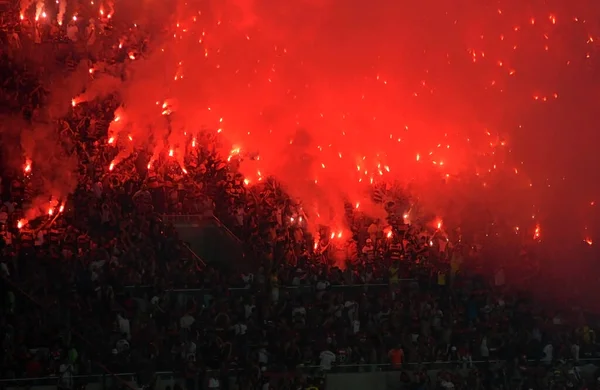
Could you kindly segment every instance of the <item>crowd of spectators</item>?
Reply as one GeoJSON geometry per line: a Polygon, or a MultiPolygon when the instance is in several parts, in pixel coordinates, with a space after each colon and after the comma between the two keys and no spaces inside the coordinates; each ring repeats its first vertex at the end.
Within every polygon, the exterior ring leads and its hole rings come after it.
{"type": "MultiPolygon", "coordinates": [[[[406,389],[547,389],[595,387],[595,368],[580,361],[598,356],[593,318],[580,311],[550,311],[540,308],[528,294],[511,288],[501,267],[491,275],[477,271],[482,260],[478,243],[467,243],[458,232],[449,232],[425,219],[403,217],[412,201],[397,196],[384,201],[387,218],[374,219],[347,205],[348,237],[340,238],[324,226],[316,233],[307,231],[309,215],[273,179],[248,187],[234,165],[209,147],[214,140],[209,131],[186,158],[187,175],[165,161],[151,172],[137,161],[145,161],[144,151],[138,151],[112,171],[107,168],[118,151],[106,141],[106,128],[117,105],[114,97],[76,107],[57,127],[63,137],[70,137],[79,161],[79,184],[60,210],[18,226],[37,189],[29,171],[3,168],[0,189],[1,268],[4,305],[0,305],[0,329],[3,344],[2,379],[54,376],[59,387],[70,388],[80,384],[77,376],[99,372],[136,372],[138,384],[150,384],[155,372],[172,370],[183,379],[179,385],[188,388],[268,389],[323,388],[323,379],[329,372],[395,370],[400,372],[399,388],[406,389]],[[228,232],[244,244],[245,256],[230,262],[251,262],[253,271],[240,274],[217,263],[206,264],[179,238],[177,230],[164,215],[214,215],[228,232]]],[[[16,54],[23,38],[12,28],[7,34],[13,46],[0,54],[3,110],[35,122],[35,110],[45,106],[45,88],[36,70],[16,54]]],[[[103,61],[119,64],[128,59],[120,54],[143,49],[144,38],[121,39],[120,48],[102,51],[103,61]]]]}

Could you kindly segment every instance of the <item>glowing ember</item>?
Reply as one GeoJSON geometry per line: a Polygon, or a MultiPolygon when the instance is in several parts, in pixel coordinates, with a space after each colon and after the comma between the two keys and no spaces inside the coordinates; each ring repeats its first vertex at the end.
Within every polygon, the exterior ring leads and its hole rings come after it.
{"type": "Polygon", "coordinates": [[[536,224],[533,237],[534,240],[539,240],[541,236],[541,229],[539,224],[536,224]]]}
{"type": "MultiPolygon", "coordinates": [[[[147,169],[155,163],[194,174],[191,162],[200,154],[197,145],[214,147],[230,173],[241,173],[245,185],[262,183],[272,176],[305,205],[312,224],[336,227],[330,238],[342,237],[342,203],[348,201],[361,211],[378,213],[389,197],[395,184],[415,196],[398,210],[406,223],[421,223],[419,207],[445,217],[444,230],[451,231],[459,213],[473,213],[496,235],[495,214],[504,214],[508,232],[525,233],[523,239],[541,239],[539,220],[545,223],[545,242],[551,235],[549,198],[568,193],[581,193],[581,199],[565,202],[573,205],[568,218],[591,213],[589,199],[597,199],[597,189],[579,175],[595,162],[569,151],[592,150],[596,100],[586,92],[593,81],[587,74],[598,65],[598,27],[582,16],[598,14],[597,4],[573,5],[569,2],[549,12],[546,5],[501,2],[510,12],[476,3],[467,11],[444,3],[400,5],[396,2],[375,2],[366,9],[337,2],[292,2],[284,7],[240,9],[238,1],[178,2],[176,19],[164,14],[164,32],[151,31],[147,52],[134,43],[146,38],[132,21],[106,42],[108,47],[128,59],[118,73],[107,70],[102,60],[82,68],[95,77],[73,77],[74,91],[83,93],[71,101],[72,107],[87,102],[69,115],[82,115],[109,94],[119,106],[100,146],[110,145],[109,171],[128,166],[125,161],[143,151],[152,156],[147,169]],[[356,31],[350,43],[341,42],[338,31],[356,31]],[[373,209],[368,193],[385,186],[373,209]],[[478,202],[494,217],[489,217],[467,206],[478,202]],[[564,130],[576,123],[581,129],[576,138],[564,130]],[[317,15],[328,15],[328,23],[318,22],[317,15]],[[540,164],[540,155],[555,157],[540,164]],[[533,204],[537,216],[529,219],[533,204]]],[[[113,2],[102,2],[85,14],[105,23],[114,13],[113,2]]],[[[421,222],[431,230],[443,230],[442,219],[430,218],[421,222]]],[[[57,19],[60,26],[67,9],[67,0],[57,0],[57,19]]],[[[37,0],[35,19],[46,17],[43,0],[37,0]]],[[[24,21],[31,1],[21,7],[19,18],[24,21]]],[[[23,167],[25,174],[31,173],[31,161],[23,167]]]]}

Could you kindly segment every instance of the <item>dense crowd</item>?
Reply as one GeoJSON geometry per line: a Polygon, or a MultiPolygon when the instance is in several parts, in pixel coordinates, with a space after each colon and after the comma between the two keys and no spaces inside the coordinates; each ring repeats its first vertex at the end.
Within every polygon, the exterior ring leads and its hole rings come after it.
{"type": "MultiPolygon", "coordinates": [[[[272,179],[248,187],[233,163],[210,147],[215,137],[208,131],[186,158],[187,175],[165,158],[151,171],[138,161],[148,161],[144,151],[137,151],[113,170],[107,169],[118,150],[106,140],[107,127],[118,104],[115,96],[78,106],[56,126],[78,157],[78,187],[52,214],[19,224],[36,194],[35,170],[3,168],[0,189],[1,268],[4,305],[0,305],[0,324],[3,346],[2,379],[54,376],[59,387],[70,388],[80,384],[75,376],[99,372],[136,372],[138,384],[150,384],[156,371],[173,370],[186,388],[269,389],[322,388],[327,372],[388,369],[400,371],[399,389],[554,389],[595,387],[595,367],[580,362],[598,355],[593,319],[580,311],[550,311],[540,308],[529,295],[509,287],[504,269],[483,272],[481,246],[422,217],[405,215],[414,202],[397,190],[393,196],[374,191],[374,198],[387,217],[374,220],[348,203],[343,237],[325,227],[308,232],[309,215],[272,179]],[[212,215],[244,245],[244,258],[228,259],[230,267],[202,261],[178,235],[177,230],[164,215],[212,215]],[[251,264],[252,272],[238,273],[231,264],[251,264]]],[[[26,41],[12,27],[6,35],[11,47],[0,58],[3,110],[34,122],[47,97],[39,72],[17,55],[22,46],[53,37],[51,28],[36,41],[37,27],[26,41]]],[[[139,30],[128,30],[129,37],[107,44],[113,35],[99,36],[104,48],[85,55],[76,50],[61,60],[103,62],[118,70],[132,51],[143,53],[145,38],[139,30]]],[[[90,40],[90,29],[66,30],[67,41],[90,40]]]]}

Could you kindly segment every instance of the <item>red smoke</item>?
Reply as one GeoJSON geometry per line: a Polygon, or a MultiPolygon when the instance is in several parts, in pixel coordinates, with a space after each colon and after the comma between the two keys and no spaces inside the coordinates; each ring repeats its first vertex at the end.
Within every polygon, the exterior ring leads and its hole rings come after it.
{"type": "MultiPolygon", "coordinates": [[[[569,142],[591,136],[571,137],[564,127],[594,111],[585,87],[589,87],[596,56],[597,18],[599,5],[590,1],[553,3],[545,2],[502,1],[495,6],[464,1],[337,1],[213,0],[170,3],[115,3],[113,20],[129,27],[151,31],[150,52],[144,58],[131,53],[124,83],[95,70],[84,94],[76,97],[77,103],[117,91],[124,101],[107,135],[117,141],[121,151],[113,168],[136,147],[150,147],[156,156],[162,149],[172,150],[173,158],[185,169],[183,157],[200,130],[206,128],[218,135],[223,154],[244,158],[241,167],[250,185],[270,175],[276,176],[292,195],[302,199],[310,216],[320,215],[323,222],[339,224],[343,199],[365,204],[370,184],[398,182],[410,187],[432,211],[451,225],[494,220],[532,235],[537,223],[551,223],[557,198],[569,203],[569,210],[557,220],[580,214],[596,189],[584,186],[584,179],[563,187],[560,179],[567,173],[579,172],[582,166],[568,165],[574,154],[556,152],[569,142]],[[555,188],[562,188],[561,196],[547,195],[548,179],[555,188]],[[577,196],[566,198],[574,186],[580,186],[577,196]],[[490,210],[493,218],[483,217],[490,210]]],[[[570,148],[586,155],[586,145],[572,143],[570,148]]],[[[584,223],[577,216],[578,230],[584,223]]],[[[62,99],[69,106],[72,97],[62,99]]]]}

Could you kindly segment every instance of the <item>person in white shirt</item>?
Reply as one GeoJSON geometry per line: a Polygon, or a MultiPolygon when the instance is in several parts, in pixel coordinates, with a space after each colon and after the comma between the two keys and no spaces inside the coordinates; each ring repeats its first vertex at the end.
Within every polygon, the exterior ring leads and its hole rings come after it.
{"type": "Polygon", "coordinates": [[[4,225],[6,224],[8,220],[8,216],[7,209],[5,206],[1,206],[3,207],[0,210],[0,224],[4,225]]]}
{"type": "Polygon", "coordinates": [[[126,351],[130,349],[130,345],[128,341],[127,340],[127,334],[123,334],[122,338],[116,342],[116,349],[118,353],[121,353],[126,351]]]}
{"type": "Polygon", "coordinates": [[[544,364],[548,365],[552,363],[553,357],[553,346],[551,343],[547,343],[543,349],[543,353],[544,355],[542,359],[541,360],[544,364]]]}
{"type": "Polygon", "coordinates": [[[5,225],[3,225],[2,230],[2,231],[0,234],[1,236],[4,240],[5,245],[10,246],[13,244],[13,236],[11,232],[7,230],[5,225]]]}
{"type": "Polygon", "coordinates": [[[304,317],[306,316],[306,309],[302,306],[298,306],[292,309],[292,317],[295,317],[296,315],[300,315],[304,317]]]}
{"type": "Polygon", "coordinates": [[[59,376],[60,374],[58,385],[58,389],[73,389],[73,366],[65,361],[65,362],[60,365],[59,370],[59,376]]]}
{"type": "Polygon", "coordinates": [[[245,316],[246,319],[249,319],[254,311],[256,307],[254,304],[245,304],[244,308],[245,316]]]}
{"type": "Polygon", "coordinates": [[[580,347],[577,343],[573,343],[571,346],[571,350],[572,358],[573,358],[575,362],[579,362],[580,351],[580,347]]]}
{"type": "Polygon", "coordinates": [[[90,19],[89,22],[88,26],[86,28],[86,35],[87,45],[90,46],[94,45],[96,38],[96,32],[94,19],[90,19]]]}
{"type": "Polygon", "coordinates": [[[209,379],[208,384],[208,388],[211,389],[220,389],[220,382],[218,378],[218,377],[213,374],[209,379]]]}
{"type": "Polygon", "coordinates": [[[336,360],[336,355],[332,352],[330,350],[326,350],[320,353],[320,367],[323,371],[327,371],[331,370],[332,366],[332,365],[336,360]]]}
{"type": "Polygon", "coordinates": [[[480,346],[480,354],[483,359],[488,359],[489,357],[489,349],[487,345],[487,337],[484,336],[482,339],[480,346]]]}
{"type": "Polygon", "coordinates": [[[260,366],[262,367],[266,367],[268,363],[269,357],[268,353],[266,349],[266,348],[263,347],[259,349],[258,354],[258,361],[260,366]]]}
{"type": "Polygon", "coordinates": [[[242,336],[246,334],[247,330],[247,325],[241,322],[239,322],[237,323],[230,328],[233,330],[234,330],[236,336],[242,336]]]}
{"type": "Polygon", "coordinates": [[[43,245],[44,243],[44,234],[43,230],[39,230],[36,236],[34,244],[37,247],[39,247],[43,245]]]}
{"type": "Polygon", "coordinates": [[[196,358],[197,345],[192,341],[189,341],[183,345],[182,348],[182,358],[188,360],[192,359],[194,362],[196,358]]]}
{"type": "Polygon", "coordinates": [[[194,317],[189,314],[186,314],[180,318],[180,327],[183,329],[188,329],[188,331],[191,327],[195,322],[195,321],[194,317]]]}
{"type": "Polygon", "coordinates": [[[120,314],[117,314],[117,321],[119,328],[120,333],[126,335],[127,339],[131,339],[130,323],[128,319],[124,317],[120,314]]]}
{"type": "Polygon", "coordinates": [[[5,261],[2,261],[0,264],[0,270],[2,271],[2,275],[6,277],[10,277],[10,272],[8,267],[5,261]]]}
{"type": "Polygon", "coordinates": [[[71,21],[68,26],[67,29],[67,36],[71,42],[77,42],[78,40],[79,30],[77,26],[74,21],[71,21]]]}
{"type": "Polygon", "coordinates": [[[22,46],[19,35],[18,34],[16,31],[12,31],[9,35],[10,46],[14,49],[16,50],[20,50],[22,47],[22,46]]]}

